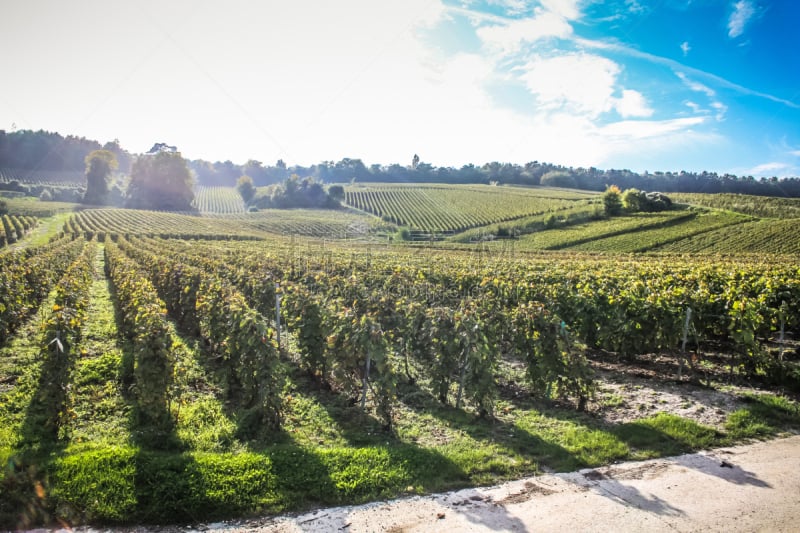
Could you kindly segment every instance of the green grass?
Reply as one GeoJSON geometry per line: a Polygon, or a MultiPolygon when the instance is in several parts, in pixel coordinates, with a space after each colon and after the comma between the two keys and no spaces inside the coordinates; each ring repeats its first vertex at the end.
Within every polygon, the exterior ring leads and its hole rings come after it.
{"type": "Polygon", "coordinates": [[[104,277],[103,248],[98,246],[94,269],[94,277],[90,291],[90,304],[74,367],[72,380],[75,385],[69,389],[68,404],[72,413],[72,420],[70,425],[71,443],[90,443],[94,446],[100,445],[119,446],[127,444],[130,439],[128,420],[130,416],[130,406],[124,396],[124,385],[121,378],[123,354],[117,332],[113,304],[110,293],[108,280],[104,277]]]}
{"type": "MultiPolygon", "coordinates": [[[[57,516],[71,523],[142,524],[206,521],[267,512],[296,511],[315,506],[366,502],[412,493],[426,493],[497,482],[539,472],[544,466],[561,472],[619,461],[660,457],[734,443],[743,438],[763,438],[800,425],[797,404],[775,396],[751,396],[747,407],[731,415],[723,432],[680,417],[662,413],[625,424],[606,424],[593,416],[524,399],[499,402],[496,420],[484,420],[465,410],[443,405],[416,387],[401,386],[395,435],[384,432],[379,422],[328,389],[316,387],[298,371],[291,371],[287,386],[284,430],[246,442],[236,440],[235,420],[213,395],[184,390],[181,397],[190,401],[181,407],[176,431],[183,448],[170,452],[149,451],[132,444],[74,443],[46,455],[11,454],[7,444],[4,459],[11,459],[0,484],[0,499],[33,511],[21,519],[4,508],[3,524],[11,527],[32,526],[57,516]],[[48,496],[44,499],[37,497],[37,487],[48,496]]],[[[115,366],[99,358],[82,372],[84,382],[92,383],[115,366]]]]}
{"type": "Polygon", "coordinates": [[[795,402],[791,402],[784,397],[763,394],[746,396],[747,406],[732,413],[728,418],[724,427],[732,439],[760,438],[771,437],[787,429],[795,430],[800,429],[800,406],[795,402]]]}

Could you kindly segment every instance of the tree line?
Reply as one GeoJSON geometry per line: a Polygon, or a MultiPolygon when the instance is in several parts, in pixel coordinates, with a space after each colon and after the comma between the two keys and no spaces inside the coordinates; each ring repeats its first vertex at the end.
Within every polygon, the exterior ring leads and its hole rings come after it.
{"type": "MultiPolygon", "coordinates": [[[[358,158],[344,158],[338,161],[325,161],[309,166],[288,166],[282,159],[271,165],[252,159],[241,165],[228,161],[188,160],[187,165],[197,184],[211,186],[236,186],[237,180],[244,175],[251,177],[256,188],[283,183],[293,175],[312,178],[321,183],[345,183],[355,181],[473,184],[494,182],[502,184],[558,186],[603,192],[609,184],[615,184],[621,188],[663,192],[726,193],[786,197],[800,197],[800,177],[782,178],[759,178],[703,171],[655,172],[636,172],[626,169],[577,168],[536,161],[523,164],[491,162],[481,165],[467,164],[460,167],[436,167],[422,161],[416,153],[408,164],[368,165],[358,158]]],[[[120,173],[127,175],[131,173],[135,156],[123,149],[116,140],[103,144],[83,138],[42,131],[21,130],[12,132],[0,131],[0,168],[75,171],[84,169],[86,157],[95,150],[104,149],[114,154],[120,173]]]]}
{"type": "Polygon", "coordinates": [[[784,197],[800,197],[800,177],[782,178],[759,178],[703,171],[651,172],[640,173],[625,169],[576,168],[536,161],[523,164],[491,162],[479,166],[468,164],[459,167],[435,167],[415,157],[410,165],[393,164],[387,165],[372,164],[368,166],[360,159],[344,158],[339,161],[325,161],[309,166],[296,165],[288,167],[281,159],[271,166],[252,159],[240,166],[228,161],[214,163],[198,160],[188,162],[199,184],[213,186],[235,186],[241,175],[249,176],[257,188],[282,183],[293,175],[313,178],[322,183],[372,182],[405,183],[487,184],[492,183],[534,186],[538,185],[604,191],[608,185],[614,184],[623,189],[636,189],[650,191],[700,193],[732,193],[752,195],[784,197]]]}

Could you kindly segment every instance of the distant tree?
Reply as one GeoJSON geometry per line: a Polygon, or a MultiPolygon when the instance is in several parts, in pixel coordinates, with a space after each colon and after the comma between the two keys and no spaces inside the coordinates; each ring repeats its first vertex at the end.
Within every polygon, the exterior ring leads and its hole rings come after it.
{"type": "Polygon", "coordinates": [[[8,213],[8,207],[7,203],[3,200],[0,200],[0,215],[3,215],[8,213]]]}
{"type": "Polygon", "coordinates": [[[340,203],[344,200],[345,194],[344,187],[340,185],[333,185],[328,188],[328,194],[331,200],[335,202],[340,203]]]}
{"type": "Polygon", "coordinates": [[[153,147],[148,151],[148,154],[155,154],[161,152],[170,152],[174,153],[177,152],[177,148],[174,146],[168,145],[165,143],[154,143],[153,147]]]}
{"type": "Polygon", "coordinates": [[[337,194],[343,197],[344,193],[343,187],[339,186],[340,190],[333,186],[333,196],[327,192],[322,184],[311,177],[301,178],[294,173],[282,183],[259,189],[251,203],[258,208],[335,208],[340,207],[339,201],[334,198],[337,194]]]}
{"type": "Polygon", "coordinates": [[[631,188],[623,191],[621,198],[622,204],[625,210],[631,212],[638,212],[642,210],[642,200],[646,200],[644,193],[635,188],[631,188]]]}
{"type": "Polygon", "coordinates": [[[108,150],[95,150],[85,157],[86,168],[85,173],[87,182],[87,186],[85,194],[83,198],[83,203],[97,205],[106,204],[108,196],[111,176],[112,172],[118,168],[118,163],[115,154],[108,150]]]}
{"type": "Polygon", "coordinates": [[[115,140],[107,142],[103,145],[103,149],[112,152],[115,156],[117,160],[120,172],[126,175],[130,173],[131,165],[131,155],[121,147],[118,139],[113,139],[115,140]]]}
{"type": "Polygon", "coordinates": [[[254,185],[253,181],[251,177],[247,175],[243,175],[238,179],[236,188],[242,197],[245,203],[249,203],[255,195],[256,189],[254,185]]]}
{"type": "Polygon", "coordinates": [[[551,171],[546,173],[541,177],[540,184],[543,186],[571,188],[575,188],[576,184],[574,177],[566,171],[551,171]]]}
{"type": "Polygon", "coordinates": [[[420,159],[418,155],[416,154],[415,153],[412,159],[412,166],[411,164],[412,169],[416,169],[420,161],[420,159]]]}
{"type": "Polygon", "coordinates": [[[622,202],[620,189],[615,184],[608,187],[603,195],[603,201],[605,212],[608,216],[613,216],[621,214],[623,206],[622,202]]]}
{"type": "Polygon", "coordinates": [[[152,154],[146,154],[139,157],[133,163],[130,181],[127,191],[127,206],[135,208],[161,210],[186,211],[192,210],[192,203],[194,198],[193,187],[193,180],[185,160],[178,151],[162,150],[152,154]]]}

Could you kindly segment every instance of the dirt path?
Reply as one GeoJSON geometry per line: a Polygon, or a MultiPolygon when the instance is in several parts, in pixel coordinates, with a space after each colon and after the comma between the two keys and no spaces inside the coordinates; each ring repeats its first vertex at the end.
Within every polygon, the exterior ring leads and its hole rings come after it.
{"type": "Polygon", "coordinates": [[[304,532],[393,532],[602,531],[797,531],[800,513],[800,435],[787,438],[665,459],[628,463],[565,474],[539,476],[492,487],[350,507],[323,509],[297,516],[276,517],[237,523],[208,524],[195,529],[231,532],[254,531],[281,533],[304,532]]]}

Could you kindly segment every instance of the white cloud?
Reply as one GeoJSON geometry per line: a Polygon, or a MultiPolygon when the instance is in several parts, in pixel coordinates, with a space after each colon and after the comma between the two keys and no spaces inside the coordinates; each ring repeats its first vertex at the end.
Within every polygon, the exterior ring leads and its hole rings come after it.
{"type": "Polygon", "coordinates": [[[688,41],[683,41],[685,42],[681,43],[680,48],[682,51],[685,58],[691,50],[691,46],[689,45],[688,41]]]}
{"type": "Polygon", "coordinates": [[[579,7],[581,0],[541,0],[541,3],[545,10],[558,15],[568,20],[575,20],[579,19],[581,15],[579,7]]]}
{"type": "Polygon", "coordinates": [[[718,121],[722,121],[723,120],[728,109],[726,105],[718,101],[715,101],[710,104],[712,108],[717,112],[715,116],[718,121]]]}
{"type": "Polygon", "coordinates": [[[476,32],[480,39],[491,49],[498,51],[503,54],[509,54],[517,52],[525,43],[531,43],[548,37],[567,38],[572,34],[572,27],[563,17],[551,12],[543,12],[539,11],[535,17],[511,21],[502,25],[494,25],[478,28],[476,32]]]}
{"type": "Polygon", "coordinates": [[[540,107],[548,109],[567,109],[577,113],[585,114],[593,118],[612,109],[615,79],[620,70],[617,64],[607,58],[588,54],[578,53],[547,58],[537,57],[524,66],[524,74],[520,77],[526,84],[530,92],[535,96],[540,107]]]}
{"type": "Polygon", "coordinates": [[[796,150],[789,152],[789,154],[798,157],[800,157],[800,150],[796,150]]]}
{"type": "Polygon", "coordinates": [[[649,107],[645,98],[640,92],[623,88],[621,97],[613,96],[617,89],[617,78],[621,68],[614,62],[604,57],[581,53],[572,53],[548,58],[536,57],[520,69],[524,72],[520,77],[525,83],[528,89],[536,98],[538,109],[569,112],[584,115],[593,119],[604,113],[615,110],[624,118],[637,117],[646,117],[652,115],[653,109],[649,107]]]}
{"type": "Polygon", "coordinates": [[[652,115],[654,110],[648,106],[647,102],[643,95],[638,91],[626,89],[622,91],[622,97],[615,100],[614,107],[622,118],[637,117],[648,117],[652,115]]]}
{"type": "MultiPolygon", "coordinates": [[[[519,19],[509,19],[467,11],[467,16],[472,16],[475,25],[488,22],[490,25],[478,27],[476,33],[483,43],[491,50],[506,55],[516,53],[526,44],[533,43],[546,38],[558,38],[565,39],[573,36],[573,29],[570,22],[577,20],[582,16],[579,7],[581,0],[540,0],[541,4],[532,10],[532,16],[519,19]]],[[[511,8],[510,14],[519,14],[523,12],[527,4],[513,0],[497,0],[511,8]]],[[[464,13],[464,9],[454,8],[455,11],[464,13]]]]}
{"type": "Polygon", "coordinates": [[[728,34],[730,38],[736,38],[742,35],[747,24],[753,17],[757,13],[752,3],[747,0],[740,0],[733,4],[733,10],[728,21],[728,34]]]}
{"type": "Polygon", "coordinates": [[[489,4],[502,6],[506,12],[512,15],[517,15],[525,12],[529,10],[529,3],[525,0],[489,0],[489,4]]]}

